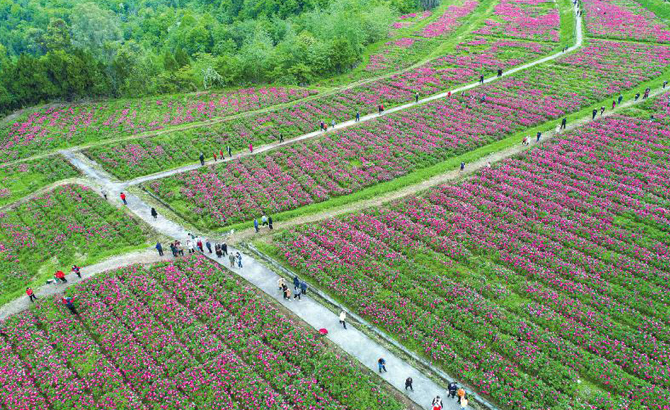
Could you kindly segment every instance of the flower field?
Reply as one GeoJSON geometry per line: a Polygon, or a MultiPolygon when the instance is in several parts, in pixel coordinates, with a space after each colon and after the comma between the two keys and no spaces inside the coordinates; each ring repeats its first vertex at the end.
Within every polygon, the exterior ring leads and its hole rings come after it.
{"type": "Polygon", "coordinates": [[[542,0],[501,0],[496,6],[492,18],[486,20],[485,25],[474,33],[489,35],[502,36],[534,40],[559,42],[560,19],[557,5],[554,1],[542,0]]]}
{"type": "Polygon", "coordinates": [[[378,183],[391,180],[437,163],[580,109],[656,76],[670,63],[670,48],[641,46],[637,49],[626,44],[627,52],[616,42],[595,41],[580,54],[567,56],[556,63],[532,69],[479,88],[477,93],[435,101],[413,109],[390,115],[329,136],[296,144],[239,160],[176,175],[148,183],[145,188],[168,204],[182,217],[200,227],[211,229],[249,220],[264,213],[274,214],[355,192],[378,183]],[[620,81],[621,70],[627,70],[626,81],[620,81]]]}
{"type": "Polygon", "coordinates": [[[12,202],[52,183],[66,179],[76,177],[80,174],[60,155],[55,156],[39,158],[17,163],[7,164],[0,165],[0,205],[4,205],[12,202]]]}
{"type": "Polygon", "coordinates": [[[0,143],[1,163],[47,151],[115,137],[140,133],[198,121],[202,121],[258,109],[303,98],[316,93],[312,90],[277,87],[240,89],[229,93],[205,93],[126,100],[42,108],[24,114],[15,121],[0,128],[0,143]]]}
{"type": "Polygon", "coordinates": [[[584,2],[585,14],[585,26],[589,34],[598,37],[641,40],[665,43],[670,42],[670,29],[666,23],[652,12],[644,8],[634,0],[589,0],[584,2]]]}
{"type": "Polygon", "coordinates": [[[75,317],[56,298],[38,301],[34,309],[13,316],[6,322],[6,336],[0,338],[3,360],[0,367],[0,403],[5,409],[34,407],[60,409],[80,408],[187,409],[219,408],[232,409],[398,409],[405,408],[358,365],[319,339],[315,333],[280,311],[237,277],[201,256],[148,267],[132,266],[89,279],[67,292],[74,296],[79,315],[75,317]]]}
{"type": "Polygon", "coordinates": [[[669,307],[670,245],[670,130],[661,124],[630,117],[614,116],[588,125],[481,172],[459,184],[443,186],[425,194],[381,207],[289,231],[272,238],[276,256],[371,322],[395,336],[400,341],[505,408],[522,409],[555,408],[588,409],[630,408],[663,409],[670,407],[670,311],[669,307]]]}
{"type": "Polygon", "coordinates": [[[147,243],[147,232],[137,221],[115,208],[97,194],[85,187],[76,185],[64,185],[0,213],[0,304],[21,294],[29,283],[44,284],[43,280],[52,277],[57,268],[68,272],[73,263],[83,264],[132,249],[147,243]]]}
{"type": "Polygon", "coordinates": [[[428,38],[447,38],[452,31],[462,24],[463,20],[475,10],[480,3],[476,0],[464,0],[462,5],[449,5],[444,12],[439,18],[432,22],[422,29],[414,33],[416,36],[428,38]]]}
{"type": "Polygon", "coordinates": [[[369,62],[365,67],[364,71],[378,75],[408,67],[416,61],[417,57],[427,54],[436,45],[432,41],[419,38],[403,37],[398,39],[389,41],[376,53],[370,56],[369,62]]]}
{"type": "Polygon", "coordinates": [[[328,123],[334,118],[337,122],[354,118],[357,109],[363,115],[374,111],[380,102],[394,105],[412,100],[417,91],[422,95],[432,94],[456,85],[478,80],[480,73],[492,73],[498,68],[508,68],[539,57],[550,51],[552,46],[535,43],[478,36],[466,40],[459,44],[452,54],[434,60],[420,67],[388,78],[352,88],[332,96],[324,96],[307,103],[299,103],[294,106],[247,117],[207,127],[171,133],[148,139],[139,139],[91,148],[85,152],[109,172],[122,179],[140,176],[196,161],[201,151],[210,159],[213,154],[230,145],[237,150],[246,150],[249,142],[257,146],[278,140],[278,135],[282,133],[285,139],[317,130],[322,119],[328,123]]]}

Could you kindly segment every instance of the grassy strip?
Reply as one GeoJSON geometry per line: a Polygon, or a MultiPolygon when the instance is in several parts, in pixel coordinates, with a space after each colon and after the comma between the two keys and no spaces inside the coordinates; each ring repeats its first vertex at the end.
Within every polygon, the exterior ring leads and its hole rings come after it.
{"type": "Polygon", "coordinates": [[[575,44],[576,38],[576,19],[571,0],[558,0],[558,5],[560,17],[560,31],[559,35],[561,48],[567,46],[569,47],[575,44]]]}
{"type": "Polygon", "coordinates": [[[666,20],[670,19],[670,5],[664,2],[657,0],[635,0],[639,5],[652,12],[665,21],[666,24],[670,23],[666,20]]]}
{"type": "MultiPolygon", "coordinates": [[[[272,215],[275,224],[299,217],[323,212],[371,198],[381,196],[387,193],[420,183],[432,177],[457,169],[461,162],[470,163],[493,153],[518,145],[524,137],[529,135],[533,137],[538,132],[552,131],[561,120],[557,119],[511,135],[503,139],[462,154],[426,168],[421,169],[393,180],[377,184],[348,195],[332,198],[328,200],[272,215]]],[[[591,118],[592,109],[598,109],[602,106],[608,107],[613,97],[607,99],[583,108],[567,116],[568,124],[585,118],[591,118]]],[[[636,92],[642,93],[645,88],[659,88],[665,76],[670,74],[669,68],[662,77],[643,83],[623,94],[626,101],[634,96],[636,92]]],[[[213,232],[220,232],[253,228],[252,221],[236,223],[222,228],[217,228],[213,232]]],[[[184,211],[174,210],[184,220],[184,211]]]]}

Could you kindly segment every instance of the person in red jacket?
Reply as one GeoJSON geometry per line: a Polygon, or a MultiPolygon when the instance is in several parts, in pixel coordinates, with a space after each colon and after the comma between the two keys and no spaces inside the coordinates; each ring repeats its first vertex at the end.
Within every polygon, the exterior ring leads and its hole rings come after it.
{"type": "Polygon", "coordinates": [[[64,272],[60,270],[58,270],[55,274],[56,279],[64,283],[67,283],[64,272]]]}
{"type": "Polygon", "coordinates": [[[73,314],[78,315],[78,313],[73,303],[74,297],[64,297],[63,296],[62,301],[66,306],[73,314]]]}
{"type": "Polygon", "coordinates": [[[33,301],[38,299],[35,295],[33,290],[29,287],[26,289],[26,293],[29,297],[29,300],[33,303],[35,302],[33,301]]]}
{"type": "Polygon", "coordinates": [[[121,192],[120,195],[120,197],[122,201],[125,204],[123,205],[127,205],[126,197],[125,193],[121,192]]]}

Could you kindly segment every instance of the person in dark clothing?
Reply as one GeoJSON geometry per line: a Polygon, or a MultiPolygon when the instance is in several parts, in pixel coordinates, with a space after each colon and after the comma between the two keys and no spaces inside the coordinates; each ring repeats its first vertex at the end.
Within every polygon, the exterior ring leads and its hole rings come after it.
{"type": "Polygon", "coordinates": [[[357,111],[355,117],[355,122],[359,122],[360,120],[360,113],[361,112],[357,111]]]}
{"type": "Polygon", "coordinates": [[[257,218],[254,218],[253,223],[255,230],[256,233],[260,232],[259,231],[259,226],[257,218]]]}
{"type": "Polygon", "coordinates": [[[415,93],[415,103],[418,103],[419,99],[419,93],[417,93],[419,92],[415,93]]]}
{"type": "Polygon", "coordinates": [[[268,226],[271,231],[273,228],[273,220],[271,216],[269,216],[268,219],[268,226]]]}
{"type": "Polygon", "coordinates": [[[668,82],[667,80],[663,82],[662,88],[665,89],[668,82]]]}
{"type": "Polygon", "coordinates": [[[617,104],[619,104],[620,105],[623,99],[623,97],[624,96],[620,95],[617,100],[617,104]]]}
{"type": "Polygon", "coordinates": [[[298,276],[296,274],[293,279],[294,289],[298,289],[300,286],[300,280],[298,276]]]}
{"type": "Polygon", "coordinates": [[[323,120],[321,120],[320,123],[320,129],[321,131],[325,131],[325,124],[323,120]]]}
{"type": "Polygon", "coordinates": [[[597,117],[597,111],[598,113],[597,109],[593,109],[592,114],[592,120],[595,119],[596,115],[597,117]]]}
{"type": "Polygon", "coordinates": [[[458,389],[458,386],[456,382],[454,381],[455,382],[451,382],[448,386],[448,397],[453,398],[457,397],[456,396],[456,393],[458,389]]]}
{"type": "Polygon", "coordinates": [[[282,143],[284,142],[283,133],[280,133],[279,142],[282,143]]]}
{"type": "Polygon", "coordinates": [[[561,128],[562,130],[566,128],[567,118],[563,118],[561,122],[560,130],[561,128]]]}
{"type": "Polygon", "coordinates": [[[635,98],[634,100],[637,101],[639,99],[640,95],[640,93],[636,93],[635,98]]]}
{"type": "Polygon", "coordinates": [[[229,157],[232,158],[232,149],[229,145],[227,148],[227,149],[229,157]]]}
{"type": "Polygon", "coordinates": [[[463,171],[465,166],[465,163],[463,162],[461,162],[460,167],[460,171],[463,171]]]}
{"type": "Polygon", "coordinates": [[[484,76],[482,75],[480,75],[479,82],[481,84],[485,83],[484,82],[484,76]]]}
{"type": "Polygon", "coordinates": [[[283,298],[286,299],[284,300],[289,299],[288,292],[288,288],[286,284],[284,283],[281,288],[282,290],[283,298]]]}
{"type": "Polygon", "coordinates": [[[177,257],[177,249],[174,243],[170,243],[170,249],[173,255],[173,257],[177,257]]]}
{"type": "Polygon", "coordinates": [[[155,219],[157,219],[158,214],[156,210],[152,206],[151,211],[151,216],[155,219]]]}
{"type": "Polygon", "coordinates": [[[612,110],[616,109],[615,108],[617,103],[616,104],[616,100],[613,100],[612,103],[612,110]]]}
{"type": "Polygon", "coordinates": [[[215,244],[215,253],[218,259],[222,257],[222,253],[221,248],[219,244],[215,244]]]}
{"type": "Polygon", "coordinates": [[[35,295],[33,289],[29,287],[27,288],[26,289],[26,293],[29,297],[29,299],[33,304],[34,302],[34,301],[38,299],[35,295]]]}
{"type": "Polygon", "coordinates": [[[157,249],[159,256],[164,256],[164,254],[162,246],[160,242],[158,242],[155,247],[157,249]]]}
{"type": "Polygon", "coordinates": [[[413,379],[410,377],[408,377],[405,382],[405,390],[409,390],[413,391],[413,385],[412,387],[413,379]]]}
{"type": "Polygon", "coordinates": [[[536,137],[536,142],[539,142],[541,137],[542,133],[538,131],[536,137]]]}
{"type": "Polygon", "coordinates": [[[222,243],[224,244],[221,244],[221,248],[223,255],[227,255],[228,253],[228,248],[226,243],[222,243]]]}
{"type": "Polygon", "coordinates": [[[304,294],[306,294],[308,287],[307,283],[305,281],[301,281],[300,284],[301,293],[304,294]]]}
{"type": "Polygon", "coordinates": [[[73,265],[71,270],[72,270],[73,274],[74,272],[81,280],[81,268],[76,265],[73,265]]]}
{"type": "Polygon", "coordinates": [[[299,287],[294,290],[294,299],[302,300],[301,299],[301,292],[302,292],[300,288],[299,287]]]}
{"type": "Polygon", "coordinates": [[[62,300],[63,302],[69,310],[70,310],[72,314],[78,315],[78,313],[73,303],[74,297],[63,297],[62,300]]]}
{"type": "Polygon", "coordinates": [[[503,72],[503,70],[502,69],[498,69],[497,74],[498,77],[501,77],[503,72]]]}
{"type": "Polygon", "coordinates": [[[212,247],[210,242],[207,238],[205,244],[205,245],[211,255],[213,253],[212,251],[212,247]]]}
{"type": "Polygon", "coordinates": [[[379,358],[378,361],[378,365],[379,373],[386,372],[387,372],[387,370],[385,366],[386,362],[385,359],[381,358],[379,358]]]}
{"type": "Polygon", "coordinates": [[[650,88],[646,88],[644,94],[643,99],[647,99],[649,96],[650,92],[650,88]]]}
{"type": "Polygon", "coordinates": [[[601,111],[600,109],[601,116],[604,114],[605,108],[604,106],[601,106],[601,111]]]}
{"type": "Polygon", "coordinates": [[[199,159],[202,167],[203,165],[204,167],[205,161],[204,154],[202,153],[200,153],[199,159]]]}

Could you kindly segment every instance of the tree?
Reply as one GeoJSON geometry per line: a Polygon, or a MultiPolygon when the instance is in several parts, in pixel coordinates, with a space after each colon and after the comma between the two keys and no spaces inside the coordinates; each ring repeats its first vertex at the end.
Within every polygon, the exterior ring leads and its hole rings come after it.
{"type": "Polygon", "coordinates": [[[163,58],[163,65],[164,69],[170,72],[172,72],[177,71],[180,67],[172,53],[167,50],[166,50],[163,55],[162,60],[163,58]]]}
{"type": "Polygon", "coordinates": [[[180,68],[190,64],[190,59],[188,55],[183,49],[179,47],[176,51],[175,54],[175,59],[180,68]]]}
{"type": "Polygon", "coordinates": [[[51,19],[44,36],[44,47],[46,51],[65,50],[70,49],[71,43],[70,30],[66,22],[63,19],[57,18],[55,19],[51,19]]]}
{"type": "Polygon", "coordinates": [[[115,15],[109,11],[100,9],[96,4],[88,2],[76,6],[71,15],[72,27],[72,44],[78,48],[89,51],[96,56],[110,60],[114,56],[109,52],[115,49],[108,44],[122,41],[122,33],[119,27],[119,22],[115,15]]]}
{"type": "Polygon", "coordinates": [[[350,42],[343,38],[339,37],[332,42],[329,50],[330,62],[333,70],[337,73],[341,73],[351,68],[357,60],[359,56],[355,49],[352,46],[350,42]]]}

